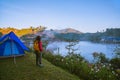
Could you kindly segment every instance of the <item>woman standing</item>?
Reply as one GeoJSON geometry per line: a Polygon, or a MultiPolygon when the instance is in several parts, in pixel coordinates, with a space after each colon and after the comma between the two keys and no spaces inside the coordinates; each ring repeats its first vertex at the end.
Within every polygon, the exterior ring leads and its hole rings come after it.
{"type": "Polygon", "coordinates": [[[42,51],[43,51],[41,38],[42,37],[38,36],[35,38],[34,45],[34,49],[36,56],[36,65],[39,66],[43,66],[42,61],[42,51]]]}

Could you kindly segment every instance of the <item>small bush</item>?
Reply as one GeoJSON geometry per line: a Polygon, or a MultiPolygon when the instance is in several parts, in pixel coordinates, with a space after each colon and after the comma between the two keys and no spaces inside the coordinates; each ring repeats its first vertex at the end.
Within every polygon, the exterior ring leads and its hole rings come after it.
{"type": "MultiPolygon", "coordinates": [[[[120,75],[116,74],[116,72],[111,69],[111,66],[108,61],[107,62],[105,56],[103,57],[105,58],[101,61],[93,64],[92,63],[88,63],[81,55],[77,54],[70,54],[64,57],[60,55],[54,55],[50,53],[47,53],[42,56],[53,64],[62,68],[70,72],[71,73],[76,75],[84,80],[119,80],[118,76],[120,75]],[[102,61],[104,60],[106,61],[104,62],[102,61]]],[[[98,57],[100,58],[102,57],[98,57]]],[[[99,60],[101,59],[97,59],[99,60]]]]}

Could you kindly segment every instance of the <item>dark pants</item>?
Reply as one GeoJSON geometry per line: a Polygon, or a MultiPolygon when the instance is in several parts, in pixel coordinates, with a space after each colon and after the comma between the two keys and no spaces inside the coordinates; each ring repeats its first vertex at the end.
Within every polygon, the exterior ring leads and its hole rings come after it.
{"type": "Polygon", "coordinates": [[[42,64],[42,52],[35,51],[36,57],[36,65],[42,64]]]}

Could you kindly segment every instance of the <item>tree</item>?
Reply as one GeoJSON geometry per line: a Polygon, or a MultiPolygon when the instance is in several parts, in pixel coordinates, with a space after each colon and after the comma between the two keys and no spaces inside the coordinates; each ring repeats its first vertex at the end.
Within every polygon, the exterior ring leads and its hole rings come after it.
{"type": "Polygon", "coordinates": [[[74,46],[78,44],[78,41],[66,41],[69,43],[66,47],[67,51],[68,49],[68,54],[70,55],[76,53],[74,52],[78,50],[79,49],[75,49],[74,46]]]}
{"type": "Polygon", "coordinates": [[[75,51],[79,50],[74,48],[76,44],[77,45],[79,41],[79,35],[75,33],[67,33],[66,35],[65,33],[64,40],[64,41],[68,42],[68,46],[67,44],[66,48],[68,51],[69,56],[70,55],[75,53],[75,51]]]}
{"type": "Polygon", "coordinates": [[[120,28],[113,28],[109,29],[110,28],[106,29],[106,32],[105,33],[107,36],[118,37],[120,36],[120,28]]]}

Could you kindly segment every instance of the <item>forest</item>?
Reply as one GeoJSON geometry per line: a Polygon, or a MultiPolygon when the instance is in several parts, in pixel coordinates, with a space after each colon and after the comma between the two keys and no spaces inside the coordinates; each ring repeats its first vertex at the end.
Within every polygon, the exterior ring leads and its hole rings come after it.
{"type": "Polygon", "coordinates": [[[79,34],[75,33],[69,33],[65,34],[61,33],[61,34],[56,33],[55,36],[57,39],[66,40],[64,39],[68,39],[71,40],[69,39],[77,40],[88,41],[97,42],[101,42],[102,39],[106,39],[107,40],[108,39],[109,41],[109,37],[111,39],[116,39],[114,40],[118,39],[116,40],[120,41],[120,28],[112,28],[110,29],[105,29],[107,30],[103,32],[89,33],[83,33],[79,34]]]}

